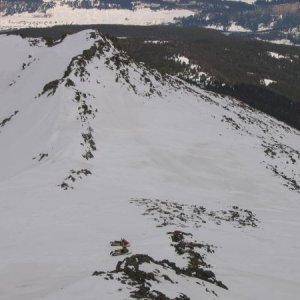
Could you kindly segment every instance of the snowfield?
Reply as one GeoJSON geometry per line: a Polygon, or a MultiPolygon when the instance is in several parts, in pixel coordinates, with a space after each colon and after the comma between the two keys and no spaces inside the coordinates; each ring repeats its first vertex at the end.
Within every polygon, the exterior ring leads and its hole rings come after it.
{"type": "Polygon", "coordinates": [[[251,30],[245,28],[239,25],[234,22],[233,21],[227,29],[227,31],[232,32],[251,32],[251,30]]]}
{"type": "Polygon", "coordinates": [[[300,133],[286,125],[235,100],[190,86],[176,78],[163,77],[132,60],[117,50],[111,42],[94,31],[83,31],[67,37],[53,47],[47,47],[42,40],[23,39],[18,36],[0,35],[0,239],[0,300],[65,299],[129,299],[140,294],[144,298],[159,299],[296,299],[300,292],[300,192],[300,133]],[[110,242],[122,237],[130,241],[130,253],[123,256],[110,256],[110,242]]]}
{"type": "Polygon", "coordinates": [[[119,9],[75,9],[67,5],[57,4],[53,8],[49,9],[44,13],[39,11],[32,13],[27,12],[11,15],[0,14],[0,30],[4,30],[20,28],[35,27],[49,27],[57,25],[74,24],[82,25],[83,24],[113,24],[136,25],[151,25],[166,24],[175,22],[176,18],[190,16],[194,14],[192,11],[183,9],[161,10],[152,10],[146,7],[139,7],[135,10],[119,9]]]}

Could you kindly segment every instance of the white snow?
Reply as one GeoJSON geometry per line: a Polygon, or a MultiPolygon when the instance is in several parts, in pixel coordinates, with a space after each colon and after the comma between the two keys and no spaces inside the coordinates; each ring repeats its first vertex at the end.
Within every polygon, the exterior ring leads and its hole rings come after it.
{"type": "MultiPolygon", "coordinates": [[[[216,289],[220,299],[254,299],[295,300],[300,292],[300,244],[299,193],[285,186],[286,182],[265,167],[277,165],[279,171],[299,182],[299,159],[293,151],[294,163],[286,163],[289,156],[279,152],[275,158],[267,157],[261,144],[277,142],[299,151],[300,133],[289,127],[232,99],[207,92],[195,87],[157,81],[151,73],[136,64],[128,65],[129,79],[136,88],[136,94],[126,80],[116,80],[117,67],[105,64],[118,51],[111,47],[85,65],[89,74],[80,79],[73,72],[68,76],[76,83],[74,88],[61,84],[54,95],[36,97],[47,83],[62,76],[72,58],[95,43],[86,30],[65,38],[63,42],[50,48],[30,46],[28,40],[13,36],[0,35],[0,122],[18,110],[16,115],[0,129],[0,300],[56,300],[129,299],[128,289],[120,283],[91,276],[94,270],[112,270],[120,258],[110,256],[110,241],[125,236],[131,243],[131,253],[146,253],[158,259],[167,258],[180,264],[165,232],[176,228],[158,228],[152,219],[142,215],[140,209],[128,202],[132,198],[152,198],[219,209],[236,205],[254,212],[260,221],[258,228],[236,228],[228,224],[220,226],[209,222],[198,229],[188,224],[186,230],[199,240],[216,245],[215,253],[208,258],[218,278],[228,286],[230,290],[216,289]],[[75,89],[87,94],[86,103],[99,111],[84,123],[78,116],[78,104],[74,99],[75,89]],[[88,126],[92,127],[97,149],[92,160],[82,158],[82,134],[88,126]],[[76,170],[88,168],[93,174],[73,183],[75,189],[63,190],[59,186],[72,169],[76,170]],[[156,89],[162,93],[147,97],[150,86],[141,79],[144,70],[156,89]],[[40,153],[49,153],[42,161],[32,160],[40,153]],[[240,125],[240,130],[235,129],[225,116],[240,125]],[[23,71],[22,63],[30,63],[23,71]]],[[[172,296],[184,291],[193,299],[216,298],[206,292],[204,287],[177,275],[178,285],[154,284],[172,296]]]]}
{"type": "Polygon", "coordinates": [[[275,52],[268,51],[270,52],[268,52],[269,56],[270,56],[277,59],[285,59],[286,57],[282,55],[275,52]]]}
{"type": "Polygon", "coordinates": [[[229,32],[248,32],[252,31],[248,29],[241,26],[237,24],[235,23],[237,22],[232,22],[228,28],[227,26],[227,28],[222,25],[213,24],[205,26],[205,28],[218,30],[221,31],[225,31],[225,30],[229,32]]]}
{"type": "Polygon", "coordinates": [[[252,4],[255,3],[256,0],[232,0],[238,2],[243,2],[248,4],[252,4]]]}
{"type": "Polygon", "coordinates": [[[46,13],[37,12],[31,13],[26,12],[19,14],[9,15],[5,16],[0,14],[0,30],[29,27],[48,27],[56,25],[69,24],[115,24],[138,25],[152,25],[170,23],[174,22],[177,17],[185,17],[195,14],[191,11],[182,9],[162,10],[151,10],[150,8],[140,7],[135,10],[119,9],[75,9],[65,5],[58,4],[52,8],[47,10],[46,13]]]}
{"type": "Polygon", "coordinates": [[[294,45],[290,40],[286,39],[280,39],[276,40],[268,40],[268,42],[276,44],[289,45],[294,45]]]}
{"type": "Polygon", "coordinates": [[[174,57],[174,59],[176,62],[180,62],[179,63],[188,65],[190,63],[189,58],[186,57],[182,55],[178,55],[174,57]]]}
{"type": "Polygon", "coordinates": [[[267,31],[272,29],[274,25],[274,22],[272,22],[268,25],[267,25],[263,23],[259,24],[258,29],[257,31],[261,32],[262,31],[267,31]]]}
{"type": "Polygon", "coordinates": [[[143,42],[146,44],[167,44],[168,42],[169,41],[161,40],[147,40],[143,42]]]}
{"type": "Polygon", "coordinates": [[[225,28],[221,25],[209,25],[205,26],[205,28],[219,30],[223,31],[224,29],[225,28]]]}
{"type": "Polygon", "coordinates": [[[213,77],[206,72],[204,72],[202,67],[199,65],[191,63],[189,58],[183,55],[177,55],[172,57],[171,58],[171,59],[182,64],[186,67],[184,71],[179,74],[182,78],[188,79],[199,84],[205,84],[209,83],[212,79],[213,77]]]}
{"type": "Polygon", "coordinates": [[[262,78],[261,83],[267,86],[270,86],[268,85],[272,84],[277,82],[271,79],[263,79],[262,78]]]}
{"type": "Polygon", "coordinates": [[[290,62],[294,61],[287,56],[282,55],[278,53],[270,51],[268,51],[269,56],[271,56],[273,58],[278,59],[282,59],[289,60],[290,62]]]}
{"type": "Polygon", "coordinates": [[[227,30],[230,32],[250,32],[251,30],[245,28],[239,25],[234,22],[232,22],[228,28],[227,30]]]}
{"type": "Polygon", "coordinates": [[[273,40],[269,40],[258,38],[255,39],[261,41],[262,41],[270,43],[279,44],[283,45],[294,46],[299,47],[300,45],[300,44],[296,44],[291,41],[292,40],[286,39],[281,39],[273,40]]]}

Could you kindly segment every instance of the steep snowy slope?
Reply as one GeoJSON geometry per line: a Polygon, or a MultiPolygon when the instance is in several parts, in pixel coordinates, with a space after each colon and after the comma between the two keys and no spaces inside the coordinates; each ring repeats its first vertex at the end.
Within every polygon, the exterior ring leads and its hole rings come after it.
{"type": "Polygon", "coordinates": [[[1,53],[0,64],[0,299],[127,299],[131,297],[153,299],[295,299],[300,292],[300,242],[299,151],[300,139],[299,132],[230,98],[226,98],[189,86],[175,78],[163,78],[157,73],[137,64],[113,47],[111,42],[94,31],[83,31],[67,37],[53,47],[47,47],[42,40],[22,39],[17,36],[0,36],[1,53]],[[130,241],[130,253],[123,256],[110,256],[110,242],[122,237],[130,241]]]}

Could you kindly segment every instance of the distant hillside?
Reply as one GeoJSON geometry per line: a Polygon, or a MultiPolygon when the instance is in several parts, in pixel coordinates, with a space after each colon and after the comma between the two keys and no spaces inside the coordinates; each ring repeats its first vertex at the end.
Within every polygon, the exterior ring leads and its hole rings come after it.
{"type": "Polygon", "coordinates": [[[256,39],[270,40],[282,44],[300,44],[300,5],[298,0],[247,0],[243,1],[211,0],[179,0],[175,1],[153,0],[142,0],[138,1],[122,0],[31,0],[27,1],[21,0],[5,1],[0,3],[0,29],[10,29],[30,27],[47,27],[56,25],[73,24],[113,24],[136,25],[153,25],[175,23],[179,26],[190,27],[202,27],[216,29],[228,34],[235,33],[250,36],[256,39]]]}

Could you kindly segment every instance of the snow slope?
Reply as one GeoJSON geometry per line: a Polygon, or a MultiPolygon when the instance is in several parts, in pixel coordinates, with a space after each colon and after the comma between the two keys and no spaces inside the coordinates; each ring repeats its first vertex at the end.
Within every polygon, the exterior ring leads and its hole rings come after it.
{"type": "Polygon", "coordinates": [[[194,14],[192,11],[183,9],[161,10],[152,10],[146,7],[139,7],[135,10],[119,9],[99,9],[95,8],[91,9],[85,9],[73,8],[67,5],[57,3],[54,7],[49,9],[44,12],[37,11],[32,13],[30,12],[26,12],[10,15],[0,14],[0,30],[33,27],[48,27],[56,25],[71,24],[113,24],[136,25],[150,25],[165,24],[174,22],[176,18],[189,16],[194,14]]]}
{"type": "Polygon", "coordinates": [[[152,295],[158,295],[158,291],[173,299],[201,299],[296,299],[300,291],[300,242],[299,151],[300,139],[299,132],[235,100],[192,87],[175,78],[165,78],[132,61],[96,32],[83,31],[66,38],[53,47],[46,47],[43,41],[23,39],[17,36],[0,35],[0,166],[0,299],[128,299],[141,285],[132,286],[124,268],[118,272],[100,273],[115,270],[117,262],[136,254],[148,254],[154,261],[142,263],[139,268],[159,281],[147,279],[144,285],[152,295]],[[110,256],[110,241],[126,237],[131,242],[130,255],[116,257],[110,256]],[[179,243],[171,240],[173,230],[181,230],[188,234],[179,243]],[[163,259],[176,263],[177,273],[171,265],[161,265],[163,259]]]}

